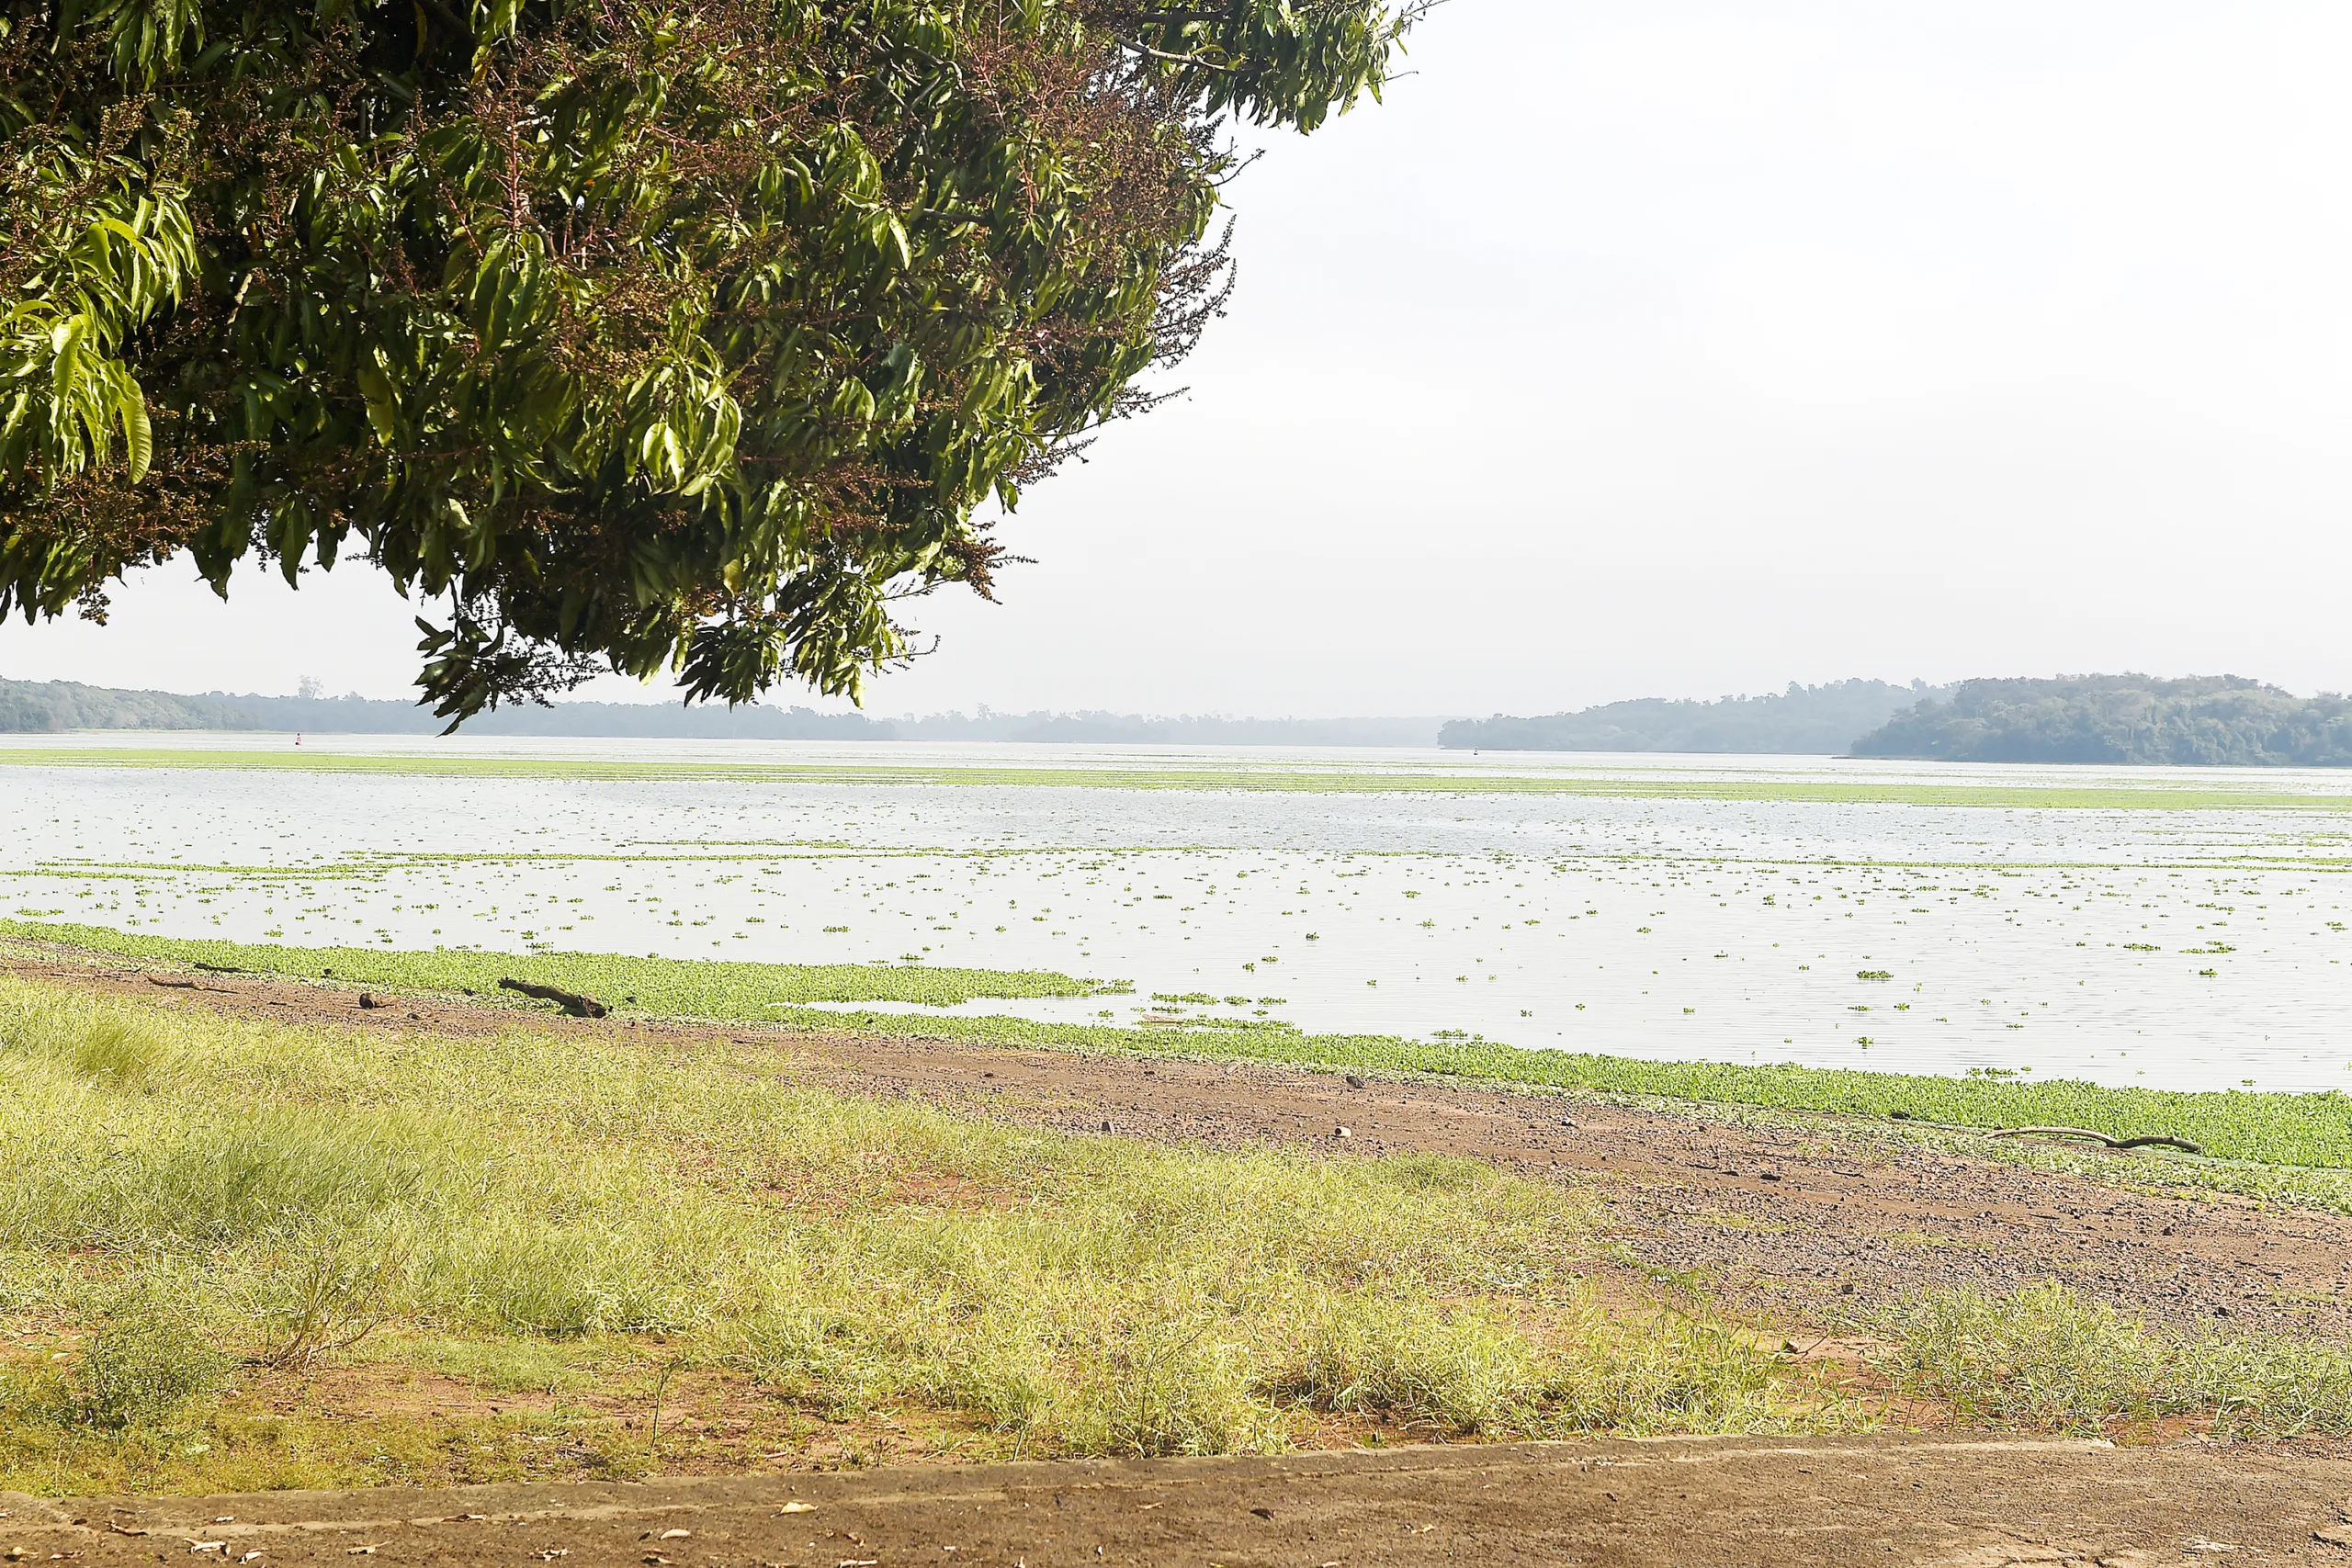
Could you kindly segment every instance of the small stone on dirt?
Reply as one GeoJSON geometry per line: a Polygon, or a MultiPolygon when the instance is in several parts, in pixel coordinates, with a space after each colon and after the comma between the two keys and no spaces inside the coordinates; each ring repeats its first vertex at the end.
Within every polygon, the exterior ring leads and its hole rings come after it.
{"type": "Polygon", "coordinates": [[[1355,1074],[1347,1074],[1344,1080],[1350,1089],[1363,1089],[1366,1086],[1366,1080],[1355,1074]]]}

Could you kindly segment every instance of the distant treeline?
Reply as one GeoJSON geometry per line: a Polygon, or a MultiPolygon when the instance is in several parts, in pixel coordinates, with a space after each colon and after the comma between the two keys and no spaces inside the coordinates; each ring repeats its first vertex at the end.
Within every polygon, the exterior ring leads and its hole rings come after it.
{"type": "Polygon", "coordinates": [[[53,732],[78,729],[254,729],[265,728],[254,715],[220,699],[147,691],[124,691],[62,682],[37,683],[0,680],[0,732],[53,732]]]}
{"type": "Polygon", "coordinates": [[[1916,681],[1907,687],[1872,680],[1857,679],[1809,687],[1793,682],[1783,693],[1756,696],[1727,696],[1715,701],[1636,699],[1541,717],[1496,717],[1445,723],[1438,743],[1447,748],[1496,750],[1778,754],[1837,754],[1848,751],[1857,736],[1876,728],[1912,705],[1943,693],[1916,681]]]}
{"type": "MultiPolygon", "coordinates": [[[[890,739],[890,727],[858,714],[827,714],[803,707],[741,706],[567,702],[543,706],[528,704],[504,706],[466,721],[462,733],[471,736],[673,739],[890,739]]],[[[435,734],[447,726],[429,708],[397,700],[368,699],[354,694],[341,697],[233,696],[222,700],[255,716],[260,729],[322,733],[435,734]]]]}
{"type": "MultiPolygon", "coordinates": [[[[77,729],[207,729],[384,734],[434,734],[446,726],[427,709],[407,702],[360,697],[277,696],[213,693],[197,696],[107,689],[66,682],[0,682],[0,732],[50,732],[77,729]]],[[[823,714],[807,708],[711,707],[584,702],[504,707],[468,722],[465,733],[476,735],[700,739],[891,739],[891,727],[857,714],[823,714]]]]}
{"type": "Polygon", "coordinates": [[[1210,716],[1156,717],[1102,712],[1001,714],[982,707],[973,717],[957,712],[918,718],[909,715],[891,725],[899,738],[911,739],[966,739],[1075,744],[1103,743],[1148,744],[1426,747],[1435,744],[1443,719],[1436,717],[1294,719],[1236,718],[1210,716]]]}
{"type": "MultiPolygon", "coordinates": [[[[2325,694],[2307,700],[2255,681],[2228,676],[2168,680],[2129,674],[2052,679],[1975,679],[1947,689],[1858,680],[1713,701],[1638,699],[1543,717],[1256,719],[1200,716],[1163,717],[1099,712],[954,713],[886,719],[807,709],[582,702],[503,708],[468,722],[467,735],[594,738],[1007,741],[1076,744],[1368,746],[1596,751],[1853,755],[1974,761],[2352,766],[2352,698],[2325,694]]],[[[443,727],[426,709],[406,702],[357,697],[187,694],[0,680],[0,732],[132,729],[301,731],[312,733],[431,734],[443,727]]]]}
{"type": "MultiPolygon", "coordinates": [[[[466,735],[595,738],[814,739],[950,739],[1074,743],[1257,744],[1341,746],[1427,746],[1434,743],[1441,718],[1239,719],[1212,716],[1154,717],[1102,712],[955,713],[890,719],[789,708],[571,702],[502,708],[467,722],[466,735]]],[[[444,727],[427,709],[404,701],[345,697],[209,694],[198,696],[115,690],[65,682],[0,682],[0,732],[53,732],[79,729],[221,729],[319,733],[433,734],[444,727]]]]}
{"type": "Polygon", "coordinates": [[[1856,755],[2002,762],[2352,766],[2352,699],[2334,694],[2305,699],[2256,681],[2229,676],[2161,680],[2135,673],[2041,680],[1973,679],[1958,685],[1948,701],[1926,700],[1852,744],[1856,755]]]}

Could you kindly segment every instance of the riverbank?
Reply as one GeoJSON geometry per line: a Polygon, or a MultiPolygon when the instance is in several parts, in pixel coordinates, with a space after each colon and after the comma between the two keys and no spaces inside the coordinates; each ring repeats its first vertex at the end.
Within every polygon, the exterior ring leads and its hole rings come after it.
{"type": "Polygon", "coordinates": [[[498,1006],[497,981],[510,976],[589,993],[624,1016],[884,1034],[962,1046],[1025,1048],[1287,1066],[1868,1120],[1932,1139],[1939,1127],[1962,1133],[2059,1124],[2114,1137],[2168,1136],[2196,1143],[2205,1158],[2165,1161],[2163,1178],[2264,1196],[2352,1206],[2352,1097],[2339,1092],[2172,1091],[2012,1076],[1953,1077],[1794,1066],[1660,1061],[1467,1041],[1416,1041],[1384,1035],[1313,1033],[1256,1020],[1170,1017],[1141,1027],[821,1009],[809,1003],[886,1001],[947,1004],[977,998],[1129,994],[1125,985],[1047,973],[953,969],[919,964],[761,964],[560,953],[405,952],[367,947],[306,948],[157,936],[88,926],[0,919],[0,941],[183,966],[396,990],[444,1001],[498,1006]]]}
{"type": "Polygon", "coordinates": [[[1813,1431],[1992,1424],[2150,1441],[2181,1434],[2352,1433],[2342,1271],[2352,1224],[2336,1215],[2198,1197],[2143,1155],[2112,1156],[2091,1176],[1967,1158],[1895,1135],[1405,1078],[1363,1078],[1292,1067],[628,1019],[536,1016],[465,998],[390,998],[288,979],[19,953],[0,995],[8,1081],[7,1413],[0,1487],[86,1493],[738,1472],[942,1459],[1250,1451],[1608,1432],[1813,1431]]]}

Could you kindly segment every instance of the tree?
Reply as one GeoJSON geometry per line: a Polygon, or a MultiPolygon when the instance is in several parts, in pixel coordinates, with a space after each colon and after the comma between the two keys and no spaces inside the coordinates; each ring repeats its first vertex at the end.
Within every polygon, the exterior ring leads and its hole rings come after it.
{"type": "Polygon", "coordinates": [[[1230,269],[1215,220],[1235,120],[1310,130],[1380,85],[1425,0],[0,0],[0,614],[104,615],[107,583],[185,550],[223,596],[240,562],[271,562],[291,582],[356,549],[381,565],[402,592],[449,604],[443,625],[424,621],[422,691],[452,726],[486,706],[571,688],[600,666],[642,677],[673,667],[690,698],[745,702],[787,678],[841,694],[907,650],[890,601],[950,581],[987,593],[999,547],[975,516],[991,495],[1008,508],[1103,423],[1149,406],[1136,377],[1185,353],[1225,299],[1230,269]]]}
{"type": "Polygon", "coordinates": [[[2053,678],[1977,679],[1961,682],[1944,702],[1927,699],[1852,744],[1855,755],[1987,762],[2273,766],[2352,766],[2352,699],[2327,693],[2305,699],[2259,682],[2229,675],[2167,679],[2126,673],[2053,678]]]}

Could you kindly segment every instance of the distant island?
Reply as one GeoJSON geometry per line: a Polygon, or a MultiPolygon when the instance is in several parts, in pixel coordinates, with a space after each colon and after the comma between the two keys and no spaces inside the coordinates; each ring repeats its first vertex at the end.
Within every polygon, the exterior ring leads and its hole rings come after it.
{"type": "Polygon", "coordinates": [[[2230,676],[2165,680],[2130,673],[2052,679],[1976,679],[1961,683],[1947,699],[1926,699],[1851,744],[1858,756],[1994,762],[2315,766],[2352,766],[2352,699],[2336,694],[2304,699],[2257,681],[2230,676]]]}
{"type": "Polygon", "coordinates": [[[1949,689],[1856,679],[1808,687],[1793,682],[1782,693],[1754,696],[1727,696],[1713,701],[1653,698],[1631,700],[1544,716],[1455,720],[1442,727],[1438,744],[1449,749],[1774,754],[1834,754],[1847,752],[1857,736],[1875,728],[1915,704],[1944,694],[1949,689]]]}

